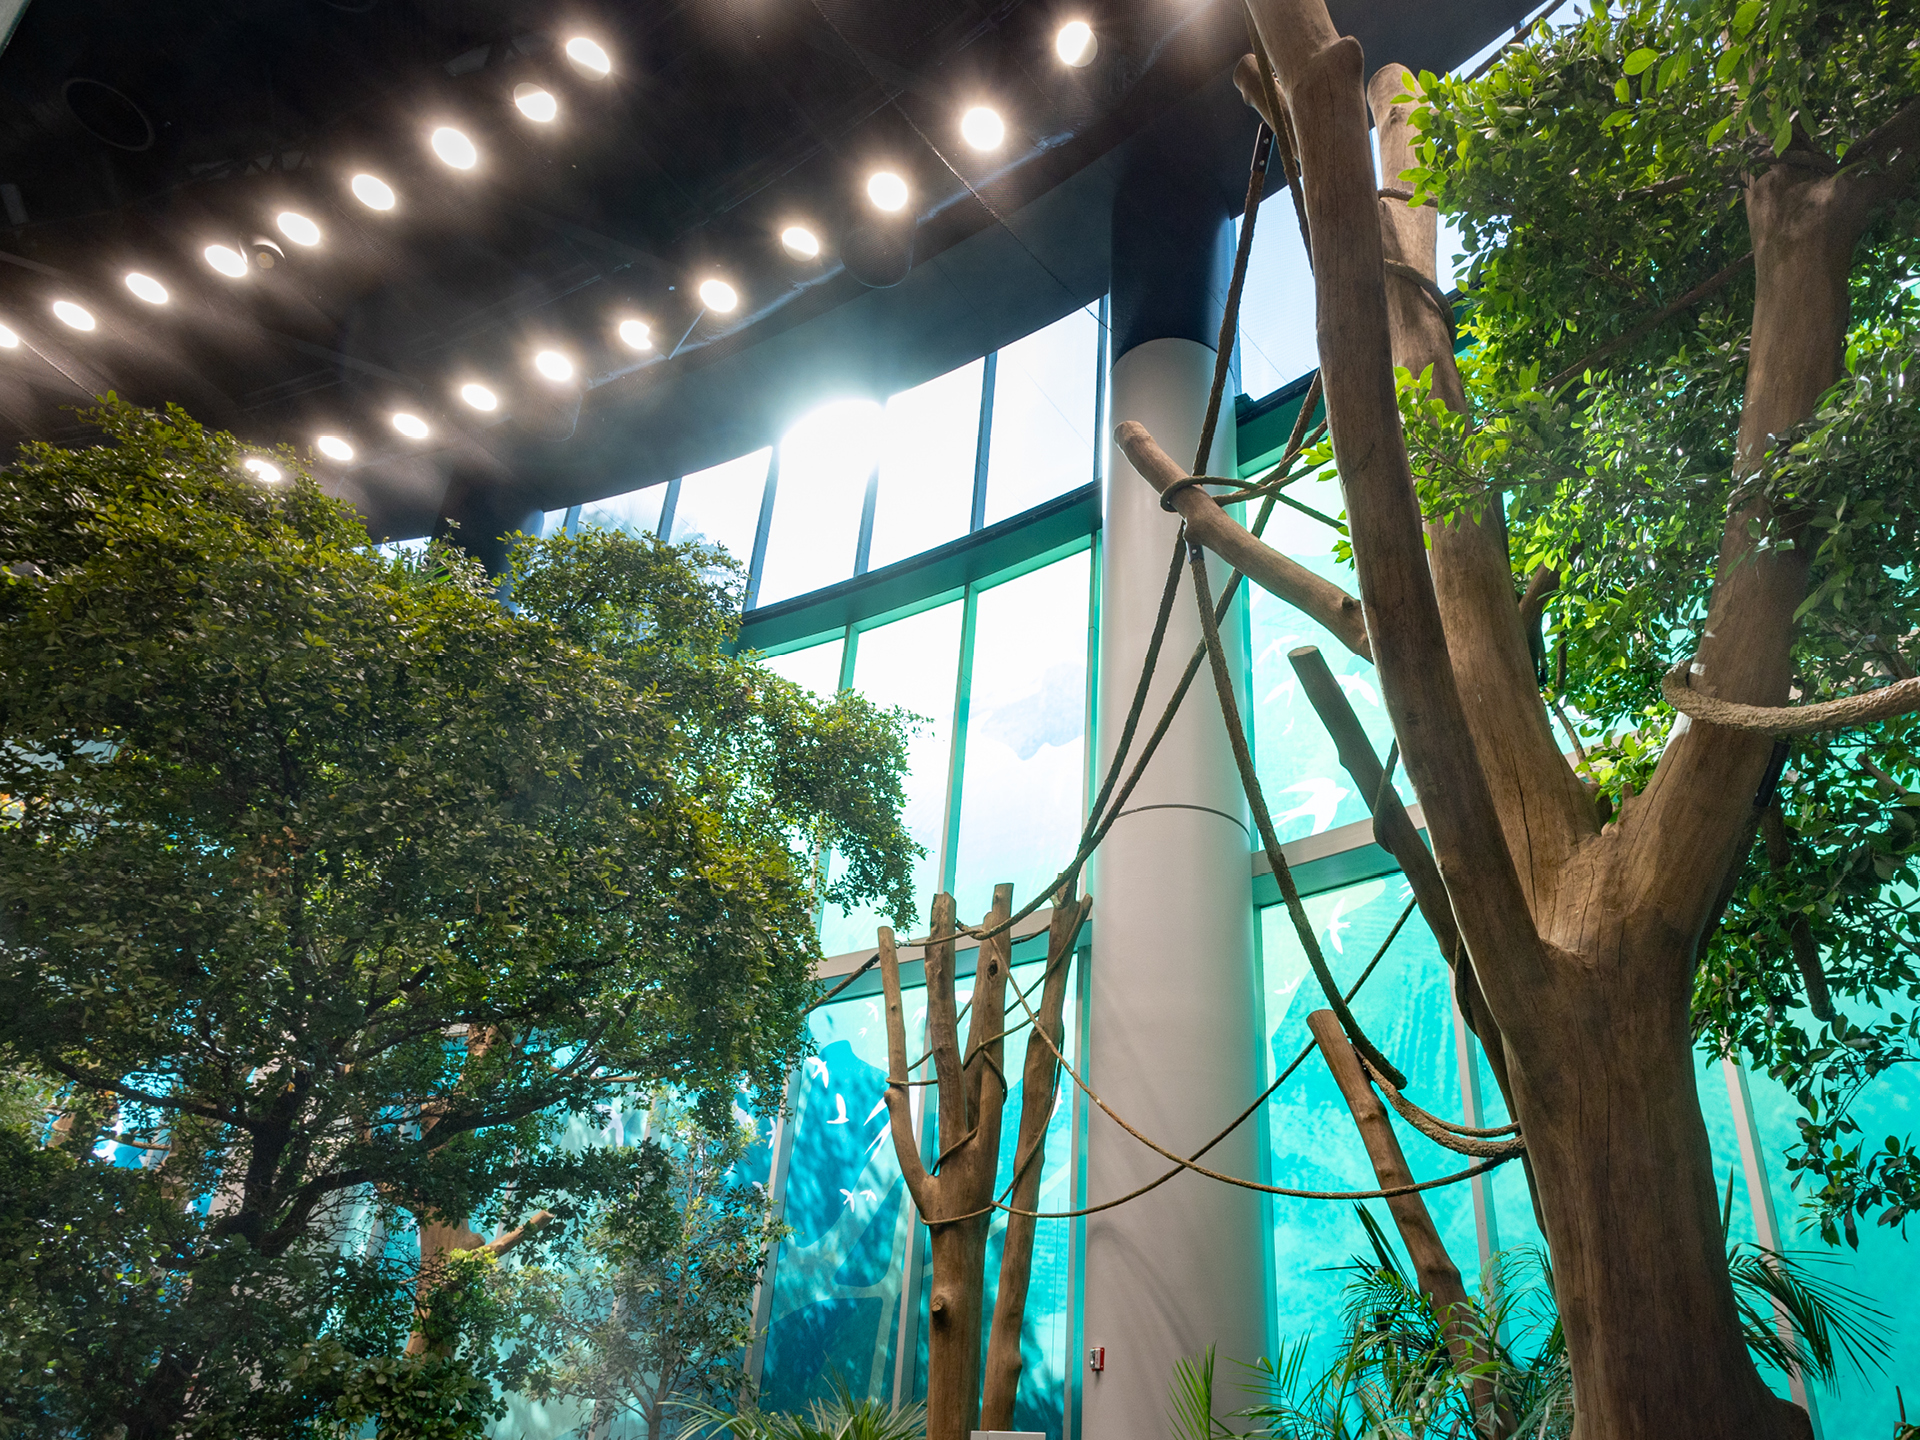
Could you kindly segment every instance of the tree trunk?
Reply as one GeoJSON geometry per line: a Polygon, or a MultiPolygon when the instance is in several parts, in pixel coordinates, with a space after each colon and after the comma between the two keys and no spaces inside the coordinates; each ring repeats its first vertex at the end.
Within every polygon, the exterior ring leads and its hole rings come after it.
{"type": "Polygon", "coordinates": [[[1046,1131],[1054,1110],[1059,1054],[1065,1042],[1063,1017],[1069,966],[1074,944],[1091,907],[1091,898],[1074,901],[1065,889],[1055,894],[1050,928],[1047,967],[1036,1027],[1028,1039],[1023,1076],[1023,1103],[1015,1152],[1016,1174],[1004,1236],[1000,1274],[987,1350],[981,1426],[988,1431],[1011,1430],[1023,1360],[1021,1344],[1036,1222],[1029,1212],[1036,1208],[1045,1160],[1046,1131]]]}

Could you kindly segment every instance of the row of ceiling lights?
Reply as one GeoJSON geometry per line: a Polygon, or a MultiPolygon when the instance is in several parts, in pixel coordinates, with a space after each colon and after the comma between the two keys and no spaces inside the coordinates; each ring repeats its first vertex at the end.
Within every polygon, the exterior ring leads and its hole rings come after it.
{"type": "MultiPolygon", "coordinates": [[[[257,241],[255,262],[241,249],[215,242],[201,252],[210,268],[231,279],[244,279],[253,263],[272,269],[279,247],[272,241],[257,241]]],[[[993,108],[975,105],[961,116],[961,139],[978,152],[996,151],[1005,140],[1005,123],[993,108]]],[[[481,154],[469,136],[453,126],[439,126],[428,135],[429,146],[443,163],[460,171],[477,168],[481,154]]],[[[1063,63],[1080,68],[1093,60],[1097,43],[1090,26],[1078,19],[1064,24],[1056,34],[1055,51],[1063,63]]],[[[880,169],[869,176],[866,188],[869,201],[883,212],[898,213],[911,199],[908,183],[896,172],[880,169]]],[[[513,90],[513,103],[528,120],[545,125],[560,113],[556,96],[539,85],[523,81],[513,90]]],[[[582,71],[599,79],[611,75],[612,59],[602,45],[584,35],[568,39],[564,53],[582,71]]],[[[376,211],[391,211],[399,204],[396,190],[379,176],[364,171],[351,176],[349,190],[362,204],[376,211]]],[[[287,240],[304,248],[318,247],[324,238],[318,223],[300,212],[288,210],[275,215],[275,226],[287,240]]],[[[705,311],[730,314],[739,304],[739,292],[722,278],[708,277],[696,291],[705,311]]],[[[560,350],[544,349],[531,356],[531,367],[546,379],[559,385],[573,379],[576,363],[560,350]]],[[[781,230],[782,247],[797,260],[814,260],[821,254],[821,242],[811,229],[795,223],[781,230]]],[[[123,279],[133,296],[156,307],[170,303],[170,293],[160,279],[132,270],[123,279]]],[[[94,315],[78,302],[62,298],[51,303],[54,316],[74,331],[89,332],[98,326],[94,315]]],[[[615,333],[630,350],[643,351],[651,347],[651,328],[645,321],[629,317],[618,320],[615,333]]],[[[471,408],[484,413],[498,409],[500,397],[490,387],[472,380],[461,385],[458,396],[471,408]]],[[[396,433],[419,442],[434,433],[425,418],[401,409],[388,417],[396,433]]],[[[346,438],[323,433],[314,438],[314,450],[341,464],[353,460],[356,450],[346,438]]],[[[256,456],[243,463],[259,480],[280,480],[280,468],[256,456]]],[[[0,322],[0,350],[18,347],[21,336],[0,322]]]]}

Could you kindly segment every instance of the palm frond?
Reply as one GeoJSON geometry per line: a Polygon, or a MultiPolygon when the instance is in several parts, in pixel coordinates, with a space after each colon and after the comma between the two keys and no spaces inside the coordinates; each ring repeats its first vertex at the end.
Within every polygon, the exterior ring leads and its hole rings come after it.
{"type": "Polygon", "coordinates": [[[1890,1318],[1857,1291],[1815,1273],[1814,1266],[1836,1263],[1823,1255],[1779,1252],[1743,1242],[1729,1252],[1729,1269],[1747,1345],[1756,1355],[1783,1370],[1799,1369],[1827,1383],[1835,1379],[1843,1359],[1863,1375],[1882,1368],[1889,1353],[1890,1318]],[[1781,1334],[1781,1320],[1789,1333],[1781,1334]]]}

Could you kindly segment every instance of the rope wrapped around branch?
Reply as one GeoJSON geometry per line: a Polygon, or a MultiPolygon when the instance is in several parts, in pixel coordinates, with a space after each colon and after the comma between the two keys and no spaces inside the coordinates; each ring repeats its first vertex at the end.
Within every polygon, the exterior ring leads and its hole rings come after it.
{"type": "Polygon", "coordinates": [[[1477,1129],[1448,1122],[1405,1099],[1397,1088],[1366,1063],[1363,1056],[1361,1063],[1371,1081],[1392,1107],[1406,1122],[1435,1143],[1455,1153],[1483,1158],[1512,1159],[1525,1151],[1525,1141],[1518,1135],[1519,1123],[1487,1129],[1477,1129]],[[1514,1137],[1502,1140],[1483,1138],[1504,1135],[1514,1137]]]}
{"type": "Polygon", "coordinates": [[[1663,699],[1677,711],[1699,722],[1778,738],[1836,731],[1920,711],[1920,678],[1909,678],[1871,691],[1831,701],[1797,706],[1765,707],[1724,700],[1692,690],[1687,682],[1691,662],[1683,660],[1664,677],[1661,688],[1663,699]]]}

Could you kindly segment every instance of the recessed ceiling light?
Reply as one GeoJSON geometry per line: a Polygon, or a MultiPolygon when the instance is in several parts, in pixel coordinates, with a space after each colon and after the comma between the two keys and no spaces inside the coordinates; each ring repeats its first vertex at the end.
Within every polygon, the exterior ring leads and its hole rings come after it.
{"type": "Polygon", "coordinates": [[[80,305],[66,300],[58,300],[52,306],[53,312],[57,318],[72,328],[83,331],[91,331],[96,327],[96,321],[92,314],[80,305]]]}
{"type": "Polygon", "coordinates": [[[557,115],[557,100],[550,92],[538,85],[527,81],[516,85],[513,95],[515,105],[527,118],[542,123],[551,122],[557,115]]]}
{"type": "Polygon", "coordinates": [[[324,455],[334,460],[343,462],[351,460],[354,454],[353,447],[344,439],[331,435],[320,435],[315,442],[316,448],[324,455]]]}
{"type": "Polygon", "coordinates": [[[0,325],[0,348],[16,348],[20,342],[19,335],[6,325],[0,325]]]}
{"type": "Polygon", "coordinates": [[[634,350],[643,350],[649,348],[651,344],[650,327],[644,322],[634,319],[625,319],[618,325],[617,332],[620,340],[634,350]]]}
{"type": "Polygon", "coordinates": [[[1005,139],[1005,125],[998,113],[989,107],[977,106],[965,112],[960,125],[963,140],[976,151],[991,151],[998,149],[1005,139]]]}
{"type": "Polygon", "coordinates": [[[781,234],[782,245],[790,255],[797,259],[808,260],[818,257],[821,247],[818,238],[807,228],[796,225],[784,228],[781,234]]]}
{"type": "Polygon", "coordinates": [[[492,390],[485,386],[477,383],[469,383],[462,386],[459,393],[463,401],[471,407],[484,412],[491,412],[498,407],[498,398],[492,390]]]}
{"type": "Polygon", "coordinates": [[[439,158],[448,165],[462,170],[474,168],[479,158],[477,150],[470,138],[458,129],[442,126],[432,132],[430,138],[431,147],[439,158]]]}
{"type": "Polygon", "coordinates": [[[291,211],[283,211],[276,216],[276,224],[281,233],[294,242],[303,246],[316,246],[322,238],[320,229],[314,221],[302,214],[291,211]]]}
{"type": "Polygon", "coordinates": [[[391,422],[395,430],[408,438],[417,440],[426,438],[430,433],[430,428],[424,420],[415,414],[403,411],[394,413],[391,417],[391,422]]]}
{"type": "Polygon", "coordinates": [[[889,171],[877,171],[868,179],[867,192],[872,204],[885,211],[896,212],[904,208],[908,200],[908,189],[905,181],[896,173],[889,171]]]}
{"type": "Polygon", "coordinates": [[[279,481],[283,475],[279,468],[258,457],[250,457],[243,462],[243,467],[261,482],[271,483],[279,481]]]}
{"type": "Polygon", "coordinates": [[[738,306],[739,296],[735,288],[726,282],[717,278],[705,280],[699,287],[698,293],[702,303],[707,309],[721,313],[729,313],[738,306]]]}
{"type": "Polygon", "coordinates": [[[159,305],[166,304],[169,298],[168,291],[160,282],[140,272],[130,272],[124,278],[128,289],[137,297],[150,304],[159,305]]]}
{"type": "Polygon", "coordinates": [[[203,255],[209,265],[217,271],[232,278],[245,277],[248,269],[248,261],[242,253],[226,245],[215,244],[205,248],[203,255]]]}
{"type": "Polygon", "coordinates": [[[352,193],[364,204],[371,208],[384,211],[393,209],[396,202],[395,192],[386,182],[368,173],[359,173],[352,178],[351,185],[352,193]]]}
{"type": "Polygon", "coordinates": [[[574,369],[573,364],[568,357],[555,350],[543,350],[535,355],[533,362],[535,369],[546,378],[557,382],[566,380],[572,377],[574,369]]]}
{"type": "Polygon", "coordinates": [[[1097,41],[1090,27],[1084,21],[1074,20],[1062,26],[1057,33],[1055,47],[1059,58],[1065,63],[1076,68],[1087,65],[1093,59],[1097,49],[1097,41]]]}
{"type": "Polygon", "coordinates": [[[572,61],[584,69],[601,76],[609,75],[611,68],[611,60],[605,49],[592,39],[577,35],[566,43],[565,52],[572,61]]]}

